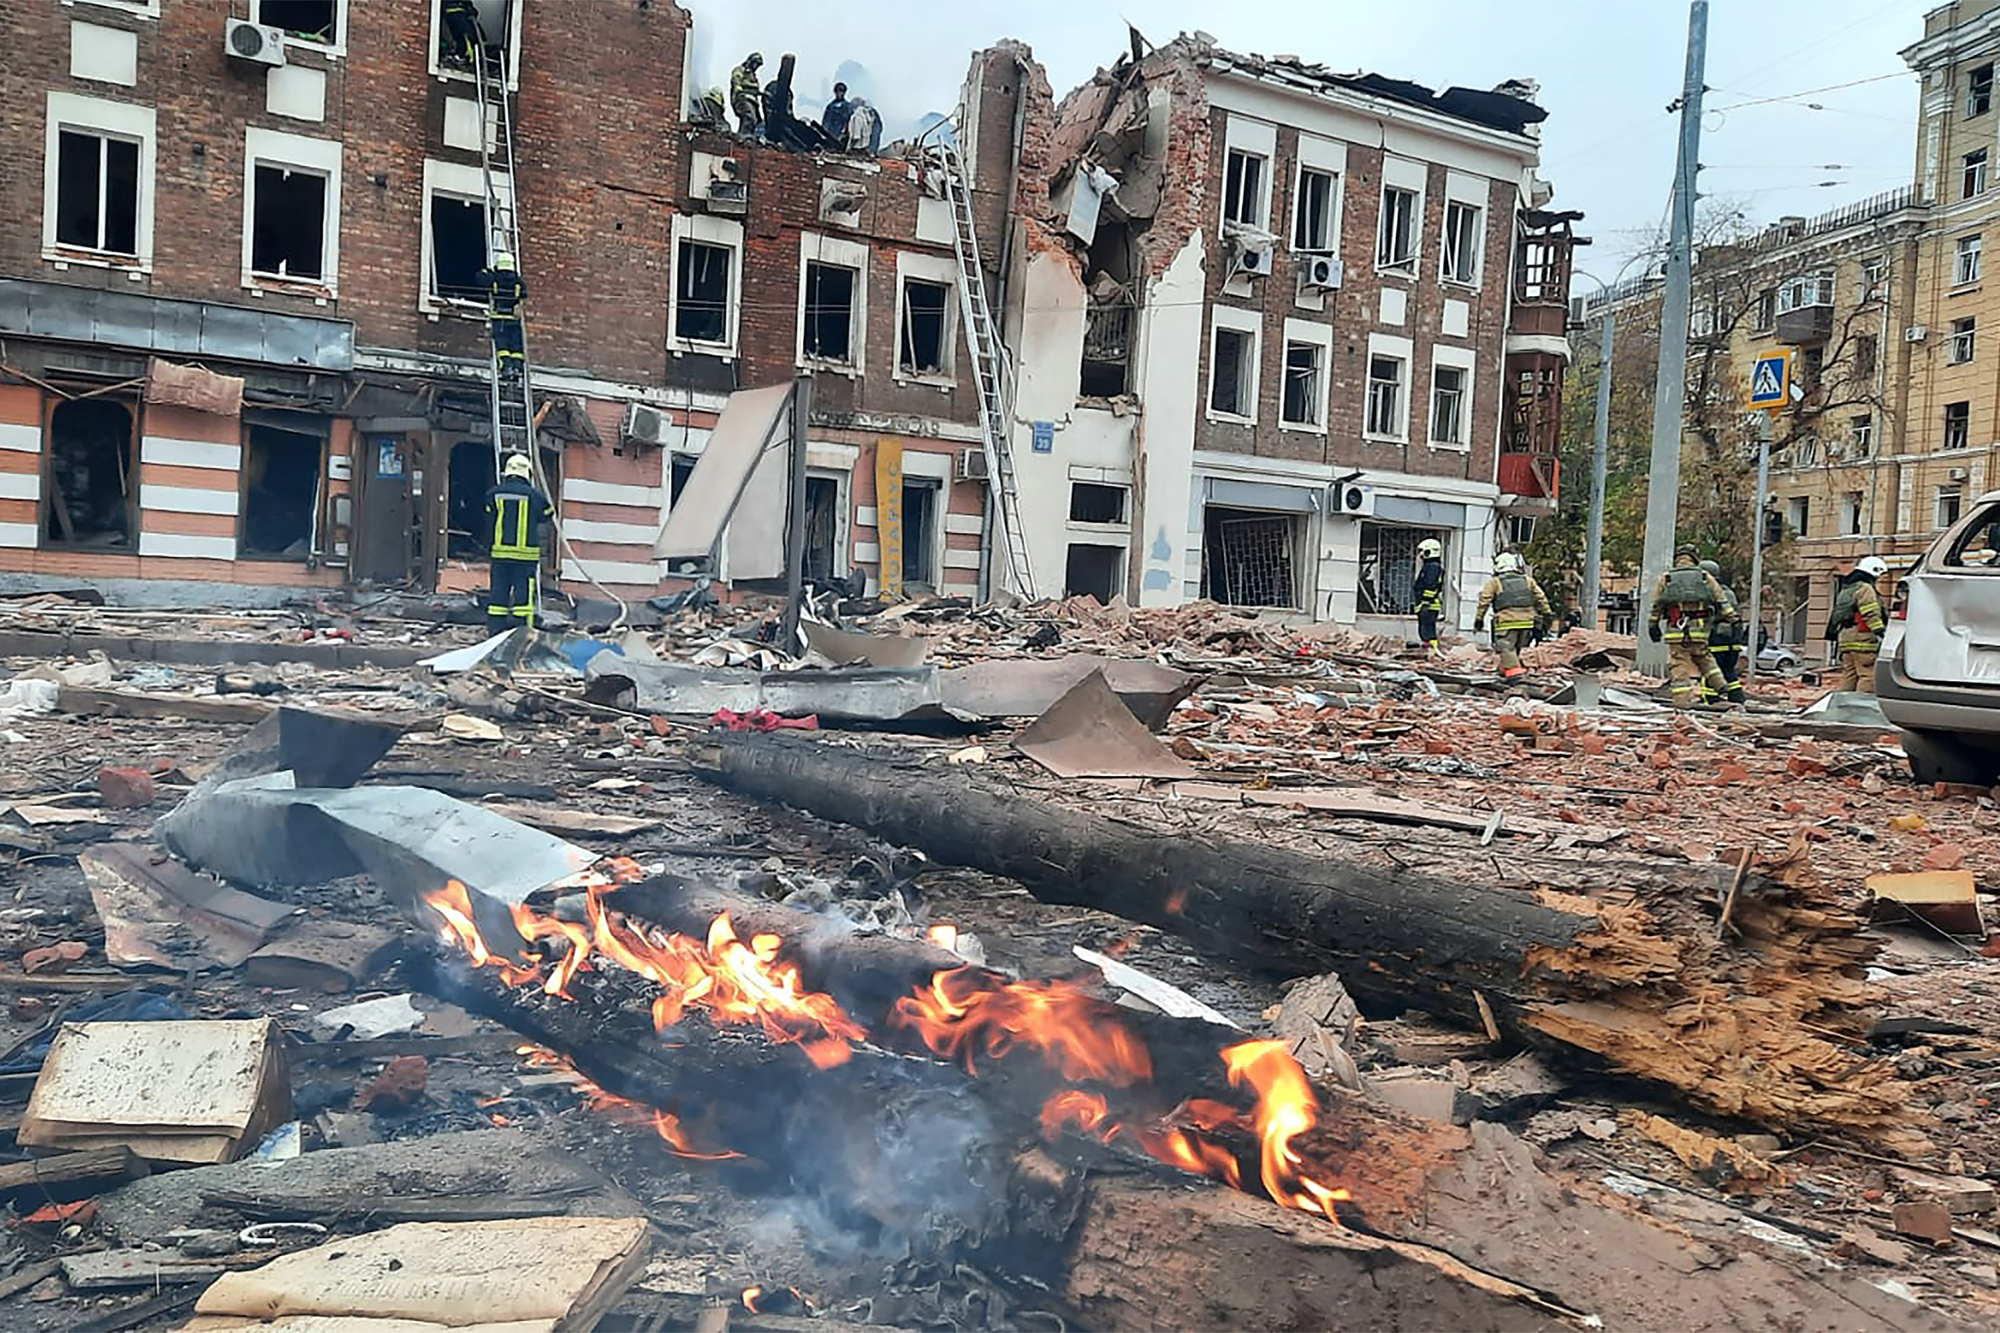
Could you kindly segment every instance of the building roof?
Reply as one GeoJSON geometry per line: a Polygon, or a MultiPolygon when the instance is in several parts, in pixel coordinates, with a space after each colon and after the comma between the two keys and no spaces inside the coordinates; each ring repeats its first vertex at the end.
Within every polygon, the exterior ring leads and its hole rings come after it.
{"type": "Polygon", "coordinates": [[[1548,112],[1532,100],[1536,85],[1528,81],[1511,81],[1492,91],[1452,86],[1440,92],[1418,83],[1369,72],[1339,73],[1291,54],[1268,57],[1211,47],[1206,53],[1207,59],[1274,82],[1287,84],[1307,92],[1341,90],[1389,100],[1503,133],[1523,135],[1547,118],[1548,112]]]}

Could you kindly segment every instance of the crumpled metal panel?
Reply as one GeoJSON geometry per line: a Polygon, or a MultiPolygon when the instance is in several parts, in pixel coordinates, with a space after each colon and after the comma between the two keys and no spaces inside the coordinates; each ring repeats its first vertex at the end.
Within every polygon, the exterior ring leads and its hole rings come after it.
{"type": "Polygon", "coordinates": [[[283,314],[216,303],[180,300],[22,279],[0,278],[0,332],[67,341],[99,343],[159,353],[214,357],[336,372],[350,371],[354,363],[354,329],[351,321],[283,314]]]}

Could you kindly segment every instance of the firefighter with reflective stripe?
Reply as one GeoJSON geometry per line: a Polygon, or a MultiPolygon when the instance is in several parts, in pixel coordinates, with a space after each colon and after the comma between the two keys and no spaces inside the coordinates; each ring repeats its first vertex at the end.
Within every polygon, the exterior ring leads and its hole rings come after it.
{"type": "Polygon", "coordinates": [[[759,52],[752,52],[732,71],[729,87],[730,103],[739,123],[740,133],[761,139],[763,126],[763,88],[758,74],[764,59],[759,52]]]}
{"type": "Polygon", "coordinates": [[[1725,698],[1731,703],[1742,704],[1747,702],[1741,678],[1741,658],[1747,639],[1747,630],[1742,619],[1739,602],[1731,588],[1720,580],[1721,569],[1717,561],[1706,559],[1699,562],[1701,569],[1716,581],[1722,592],[1722,598],[1709,639],[1710,648],[1725,681],[1725,689],[1719,694],[1704,686],[1703,701],[1713,703],[1725,698]]]}
{"type": "Polygon", "coordinates": [[[1875,667],[1887,618],[1875,584],[1887,570],[1886,562],[1876,556],[1867,556],[1857,561],[1853,570],[1841,578],[1830,613],[1827,637],[1834,641],[1841,662],[1834,689],[1871,694],[1875,693],[1875,667]]]}
{"type": "Polygon", "coordinates": [[[515,453],[505,459],[501,479],[487,493],[484,511],[491,524],[489,600],[487,610],[490,632],[499,633],[519,624],[533,629],[537,616],[542,536],[554,513],[546,495],[533,484],[531,462],[525,454],[515,453]]]}
{"type": "Polygon", "coordinates": [[[1496,558],[1494,575],[1486,582],[1479,596],[1473,623],[1475,633],[1482,629],[1490,609],[1493,616],[1493,643],[1500,659],[1503,678],[1513,680],[1526,672],[1519,658],[1538,626],[1547,626],[1552,620],[1552,608],[1541,586],[1524,570],[1520,556],[1507,551],[1496,558]]]}
{"type": "Polygon", "coordinates": [[[1684,708],[1694,703],[1698,690],[1705,696],[1726,694],[1729,686],[1710,648],[1711,631],[1725,602],[1725,589],[1698,565],[1698,549],[1685,544],[1676,550],[1674,567],[1662,575],[1654,590],[1649,621],[1649,635],[1654,642],[1664,642],[1668,645],[1671,686],[1675,705],[1684,708]]]}
{"type": "Polygon", "coordinates": [[[488,291],[490,332],[502,381],[517,383],[524,373],[525,359],[522,307],[528,287],[517,271],[515,257],[503,252],[495,255],[492,264],[477,275],[477,281],[488,291]]]}
{"type": "Polygon", "coordinates": [[[1444,605],[1445,577],[1441,559],[1443,546],[1437,539],[1424,539],[1416,548],[1422,564],[1412,584],[1420,639],[1430,657],[1441,656],[1440,626],[1444,605]]]}
{"type": "Polygon", "coordinates": [[[441,56],[446,63],[471,69],[476,63],[476,48],[484,44],[483,28],[474,0],[444,0],[440,14],[444,31],[441,56]]]}

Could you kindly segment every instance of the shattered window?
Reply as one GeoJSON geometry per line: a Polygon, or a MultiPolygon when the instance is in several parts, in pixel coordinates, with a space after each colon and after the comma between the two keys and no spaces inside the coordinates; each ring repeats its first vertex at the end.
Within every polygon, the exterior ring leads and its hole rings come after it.
{"type": "Polygon", "coordinates": [[[1971,69],[1968,74],[1966,116],[1970,118],[1985,114],[1991,107],[1994,79],[1994,63],[1988,62],[1971,69]]]}
{"type": "Polygon", "coordinates": [[[1316,426],[1321,424],[1323,349],[1319,344],[1304,342],[1287,343],[1285,375],[1282,408],[1282,422],[1293,425],[1316,426]]]}
{"type": "Polygon", "coordinates": [[[1225,187],[1224,220],[1252,227],[1262,227],[1264,219],[1263,197],[1266,162],[1261,156],[1233,149],[1227,155],[1225,187]]]}
{"type": "Polygon", "coordinates": [[[1482,230],[1482,210],[1469,204],[1451,201],[1446,208],[1442,280],[1474,285],[1478,279],[1479,244],[1482,230]]]}
{"type": "Polygon", "coordinates": [[[899,342],[899,366],[905,373],[938,375],[946,372],[947,336],[951,287],[942,283],[908,279],[904,285],[899,342]]]}
{"type": "Polygon", "coordinates": [[[1408,268],[1415,263],[1415,220],[1418,195],[1413,191],[1396,187],[1385,187],[1383,191],[1378,240],[1377,265],[1384,268],[1408,268]]]}
{"type": "Polygon", "coordinates": [[[1402,405],[1404,362],[1396,357],[1374,356],[1370,358],[1367,392],[1366,429],[1369,434],[1388,436],[1401,436],[1403,418],[1402,405]]]}
{"type": "Polygon", "coordinates": [[[720,344],[728,343],[728,318],[735,253],[729,247],[685,239],[678,243],[674,319],[674,336],[690,342],[720,344]]]}
{"type": "Polygon", "coordinates": [[[1253,416],[1253,405],[1250,400],[1252,335],[1242,330],[1218,328],[1215,332],[1212,352],[1210,409],[1217,413],[1240,417],[1253,416]]]}
{"type": "Polygon", "coordinates": [[[440,298],[484,301],[488,294],[478,279],[487,262],[487,237],[486,210],[484,202],[436,194],[431,197],[432,293],[440,298]]]}
{"type": "Polygon", "coordinates": [[[59,132],[56,180],[56,243],[121,255],[137,255],[139,143],[89,131],[63,129],[59,132]]]}
{"type": "Polygon", "coordinates": [[[842,364],[853,362],[853,328],[857,271],[844,266],[808,260],[805,273],[803,353],[806,357],[842,364]]]}
{"type": "Polygon", "coordinates": [[[1430,439],[1437,443],[1458,445],[1465,443],[1465,393],[1467,373],[1462,367],[1439,365],[1433,368],[1433,394],[1430,439]]]}
{"type": "Polygon", "coordinates": [[[251,269],[254,275],[317,281],[324,277],[327,176],[316,172],[286,166],[257,164],[253,176],[251,269]]]}
{"type": "Polygon", "coordinates": [[[260,0],[255,11],[255,22],[284,30],[288,37],[326,44],[334,43],[337,36],[338,0],[260,0]]]}
{"type": "Polygon", "coordinates": [[[312,553],[325,443],[318,435],[255,424],[248,431],[243,459],[244,487],[241,547],[244,556],[304,560],[312,553]]]}
{"type": "Polygon", "coordinates": [[[1125,486],[1100,483],[1072,482],[1068,517],[1071,522],[1106,524],[1117,524],[1126,522],[1126,507],[1129,491],[1125,486]]]}
{"type": "Polygon", "coordinates": [[[1948,450],[1964,449],[1969,441],[1970,401],[1947,403],[1944,410],[1944,430],[1942,448],[1948,450]]]}
{"type": "Polygon", "coordinates": [[[1333,207],[1335,176],[1329,172],[1307,168],[1300,170],[1295,208],[1293,246],[1298,252],[1329,253],[1336,249],[1333,228],[1333,207]]]}
{"type": "Polygon", "coordinates": [[[66,401],[57,406],[50,417],[49,444],[41,529],[44,543],[118,549],[130,547],[132,536],[132,503],[136,487],[134,477],[134,411],[130,405],[102,397],[66,401]]]}

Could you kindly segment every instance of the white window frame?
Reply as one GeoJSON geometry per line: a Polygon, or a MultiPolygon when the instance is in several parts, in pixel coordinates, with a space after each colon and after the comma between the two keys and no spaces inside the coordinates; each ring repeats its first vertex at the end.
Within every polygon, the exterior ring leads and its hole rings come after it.
{"type": "Polygon", "coordinates": [[[1787,280],[1779,287],[1778,312],[1782,314],[1800,309],[1832,305],[1834,300],[1834,280],[1830,271],[1796,276],[1787,280]]]}
{"type": "Polygon", "coordinates": [[[1961,200],[1978,198],[1986,192],[1990,162],[1990,155],[1987,149],[1981,147],[1961,156],[1961,200]]]}
{"type": "Polygon", "coordinates": [[[867,285],[871,252],[866,244],[808,231],[801,233],[795,347],[795,362],[799,367],[853,378],[863,376],[865,369],[867,313],[867,285]],[[850,318],[850,360],[836,361],[806,354],[804,343],[808,289],[808,265],[813,263],[848,268],[855,272],[850,318]]]}
{"type": "Polygon", "coordinates": [[[1883,294],[1882,289],[1886,287],[1888,276],[1888,260],[1881,256],[1871,256],[1860,262],[1859,302],[1867,302],[1883,294]]]}
{"type": "Polygon", "coordinates": [[[1290,377],[1289,355],[1293,345],[1310,346],[1318,349],[1318,365],[1311,391],[1311,405],[1315,420],[1308,422],[1287,421],[1284,410],[1284,392],[1280,392],[1278,409],[1280,429],[1315,435],[1326,436],[1330,427],[1328,413],[1333,331],[1331,325],[1316,321],[1287,318],[1284,323],[1285,360],[1282,372],[1287,383],[1290,377]]]}
{"type": "Polygon", "coordinates": [[[1849,461],[1862,461],[1872,456],[1873,432],[1873,419],[1872,414],[1850,417],[1848,451],[1849,461]]]}
{"type": "Polygon", "coordinates": [[[1796,470],[1804,470],[1817,466],[1819,459],[1819,441],[1816,435],[1804,434],[1796,441],[1793,450],[1793,465],[1796,470]]]}
{"type": "Polygon", "coordinates": [[[1752,331],[1760,333],[1770,332],[1775,328],[1779,294],[1778,288],[1773,287],[1760,290],[1753,299],[1752,324],[1752,331]],[[1768,307],[1769,319],[1765,318],[1768,307]]]}
{"type": "Polygon", "coordinates": [[[1810,497],[1794,495],[1786,499],[1786,526],[1793,533],[1802,538],[1809,536],[1808,530],[1810,523],[1810,497]]]}
{"type": "MultiPolygon", "coordinates": [[[[441,31],[441,0],[429,0],[430,15],[427,69],[432,76],[444,82],[461,82],[476,88],[477,79],[474,72],[444,65],[439,58],[441,31]]],[[[521,35],[524,25],[526,0],[509,0],[511,21],[507,44],[508,86],[510,91],[518,91],[521,49],[521,35]]]]}
{"type": "Polygon", "coordinates": [[[1292,193],[1292,210],[1288,236],[1294,253],[1338,255],[1341,249],[1344,187],[1346,179],[1346,145],[1301,132],[1298,138],[1292,193]],[[1331,177],[1329,189],[1326,244],[1318,248],[1303,248],[1297,245],[1298,221],[1302,213],[1304,175],[1310,171],[1331,177]]]}
{"type": "Polygon", "coordinates": [[[1958,483],[1937,485],[1934,500],[1934,529],[1942,530],[1951,526],[1963,516],[1964,500],[1964,488],[1958,483]],[[1947,500],[1952,502],[1953,514],[1948,519],[1945,514],[1947,500]]]}
{"type": "Polygon", "coordinates": [[[929,385],[943,388],[955,385],[958,347],[961,336],[961,313],[957,266],[950,257],[899,251],[895,254],[897,272],[894,311],[895,326],[891,366],[893,378],[900,383],[929,385]],[[903,312],[906,288],[911,279],[942,285],[948,289],[943,336],[944,369],[941,373],[905,371],[902,359],[904,328],[903,312]]]}
{"type": "Polygon", "coordinates": [[[853,568],[853,463],[850,458],[844,462],[834,456],[835,451],[843,451],[853,447],[809,441],[807,475],[809,479],[830,480],[836,484],[836,525],[834,537],[834,578],[846,578],[853,568]]]}
{"type": "Polygon", "coordinates": [[[252,127],[246,127],[242,179],[243,208],[240,262],[242,287],[251,291],[309,292],[329,300],[337,294],[342,206],[342,146],[341,142],[252,127]],[[258,166],[272,166],[321,175],[326,179],[320,278],[295,278],[252,273],[255,203],[255,176],[258,166]]]}
{"type": "Polygon", "coordinates": [[[1473,436],[1474,408],[1478,384],[1476,352],[1470,349],[1446,345],[1432,345],[1430,389],[1426,403],[1425,432],[1427,444],[1433,448],[1469,453],[1473,436]],[[1455,441],[1435,438],[1432,433],[1435,423],[1437,388],[1437,372],[1441,367],[1462,372],[1463,383],[1460,393],[1460,408],[1459,421],[1461,438],[1455,441]]]}
{"type": "Polygon", "coordinates": [[[1277,160],[1276,127],[1270,123],[1232,114],[1226,119],[1223,152],[1223,174],[1216,203],[1219,228],[1249,227],[1266,232],[1270,231],[1274,190],[1273,168],[1277,160]],[[1227,187],[1229,159],[1231,154],[1240,154],[1261,159],[1259,194],[1252,219],[1240,221],[1230,218],[1227,211],[1228,194],[1227,187]]]}
{"type": "Polygon", "coordinates": [[[739,345],[743,282],[744,236],[742,224],[733,220],[701,214],[676,213],[671,220],[668,282],[667,347],[676,354],[714,356],[728,361],[736,357],[739,345]],[[683,339],[676,333],[678,308],[678,282],[681,244],[684,240],[723,247],[733,251],[726,315],[726,341],[721,344],[683,339]]]}
{"type": "Polygon", "coordinates": [[[1983,249],[1983,235],[1976,232],[1968,235],[1955,237],[1954,244],[1953,286],[1965,286],[1980,281],[1983,249]]]}
{"type": "Polygon", "coordinates": [[[1952,321],[1949,337],[1947,363],[1951,365],[1970,364],[1975,358],[1977,328],[1976,317],[1966,316],[1952,321]]]}
{"type": "Polygon", "coordinates": [[[1413,279],[1421,270],[1428,169],[1422,161],[1385,155],[1383,160],[1381,188],[1378,198],[1378,224],[1373,243],[1377,273],[1413,279]],[[1398,260],[1386,262],[1383,257],[1384,228],[1388,219],[1388,201],[1391,188],[1413,194],[1409,230],[1410,253],[1398,260]]]}
{"type": "Polygon", "coordinates": [[[152,108],[87,96],[51,91],[46,94],[42,257],[54,263],[152,272],[157,145],[155,112],[152,108]],[[139,146],[135,236],[136,257],[59,245],[56,238],[59,183],[59,138],[63,129],[136,142],[139,146]]]}
{"type": "Polygon", "coordinates": [[[1853,536],[1862,534],[1866,509],[1865,492],[1847,492],[1841,498],[1841,519],[1842,535],[1853,536]]]}
{"type": "Polygon", "coordinates": [[[1228,424],[1255,425],[1260,396],[1263,319],[1260,312],[1216,304],[1213,308],[1209,338],[1209,374],[1203,395],[1204,414],[1208,421],[1228,424]],[[1218,332],[1224,329],[1249,337],[1248,375],[1243,387],[1243,399],[1249,410],[1246,415],[1219,411],[1213,407],[1217,359],[1216,348],[1218,332]]]}
{"type": "Polygon", "coordinates": [[[1969,448],[1971,415],[1969,399],[1945,403],[1943,416],[1944,426],[1941,436],[1940,451],[1955,452],[1969,448]],[[1963,431],[1957,443],[1952,443],[1951,435],[1954,422],[1951,409],[1962,404],[1968,409],[1959,422],[1963,427],[1963,431]]]}
{"type": "Polygon", "coordinates": [[[1409,425],[1413,387],[1414,347],[1411,338],[1372,332],[1368,339],[1367,358],[1363,366],[1363,384],[1361,433],[1367,439],[1406,443],[1409,438],[1409,425]],[[1370,429],[1374,381],[1372,373],[1374,360],[1379,357],[1391,359],[1400,363],[1399,390],[1396,406],[1396,429],[1390,434],[1370,429]]]}
{"type": "MultiPolygon", "coordinates": [[[[288,59],[294,51],[304,52],[316,52],[332,59],[344,57],[347,52],[350,0],[333,0],[335,9],[334,24],[334,36],[332,42],[320,42],[286,37],[285,50],[288,59]]],[[[260,16],[266,0],[250,0],[251,22],[275,27],[260,16]]]]}
{"type": "Polygon", "coordinates": [[[160,0],[61,0],[65,7],[84,5],[117,11],[143,18],[158,19],[160,15],[160,0]]]}
{"type": "MultiPolygon", "coordinates": [[[[432,226],[432,204],[436,196],[479,202],[488,207],[484,177],[479,167],[427,158],[424,163],[422,215],[421,258],[418,310],[429,315],[452,312],[483,319],[489,307],[486,301],[439,296],[433,291],[434,245],[432,226]]],[[[513,189],[510,177],[504,173],[494,173],[494,185],[504,201],[509,199],[513,189]]],[[[491,220],[489,216],[483,242],[490,251],[491,220]]],[[[490,252],[485,259],[491,263],[490,252]]]]}
{"type": "Polygon", "coordinates": [[[1995,63],[1991,61],[1967,70],[1965,115],[1967,119],[1986,114],[1991,108],[1994,92],[1995,63]],[[1975,79],[1983,71],[1985,75],[1984,106],[1980,106],[1976,99],[1981,96],[1975,79]]]}
{"type": "Polygon", "coordinates": [[[1488,190],[1485,178],[1454,170],[1447,173],[1445,204],[1441,221],[1439,272],[1440,282],[1475,289],[1482,285],[1485,272],[1484,254],[1487,238],[1487,208],[1488,190]],[[1452,272],[1452,222],[1454,209],[1471,211],[1474,221],[1470,250],[1471,268],[1469,273],[1452,272]]]}

